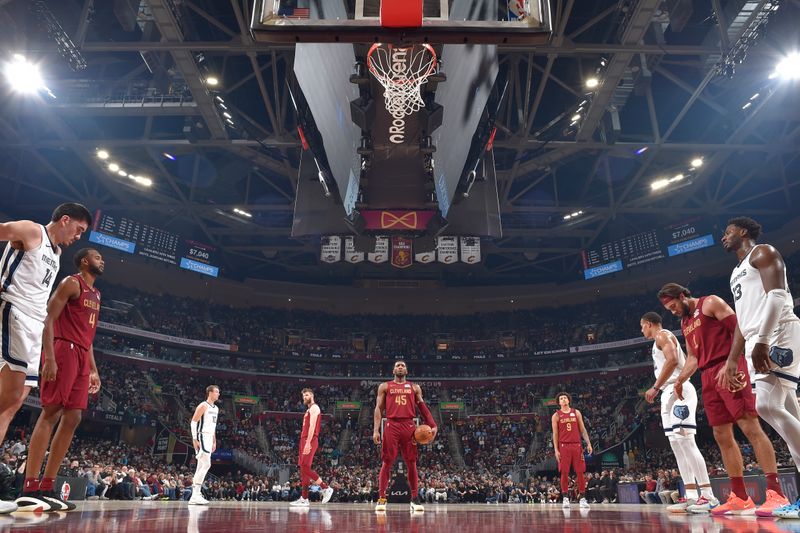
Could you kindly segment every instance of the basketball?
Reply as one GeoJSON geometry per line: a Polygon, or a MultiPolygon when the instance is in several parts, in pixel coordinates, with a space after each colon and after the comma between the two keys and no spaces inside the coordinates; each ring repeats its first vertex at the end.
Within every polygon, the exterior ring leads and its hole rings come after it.
{"type": "Polygon", "coordinates": [[[434,437],[433,432],[430,426],[424,424],[417,427],[414,433],[414,440],[419,444],[423,445],[428,444],[433,441],[434,437]]]}

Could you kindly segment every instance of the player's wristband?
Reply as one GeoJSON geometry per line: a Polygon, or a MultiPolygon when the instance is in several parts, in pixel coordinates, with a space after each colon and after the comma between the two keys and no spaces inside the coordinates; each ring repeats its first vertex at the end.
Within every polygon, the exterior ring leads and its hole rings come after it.
{"type": "Polygon", "coordinates": [[[190,424],[191,430],[192,439],[194,440],[198,440],[198,422],[193,420],[190,424]]]}

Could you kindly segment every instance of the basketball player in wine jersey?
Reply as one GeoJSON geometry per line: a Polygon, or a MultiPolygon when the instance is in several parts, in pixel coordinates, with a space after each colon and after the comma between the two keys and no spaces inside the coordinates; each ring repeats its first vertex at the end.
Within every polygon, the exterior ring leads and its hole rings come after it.
{"type": "Polygon", "coordinates": [[[663,428],[675,457],[685,488],[685,500],[668,507],[667,511],[675,513],[686,513],[688,508],[696,504],[700,494],[706,498],[714,498],[705,460],[695,441],[697,404],[698,397],[695,389],[690,381],[685,382],[682,387],[683,399],[679,399],[674,390],[674,385],[686,362],[686,357],[680,344],[672,332],[663,328],[661,316],[653,311],[644,314],[640,321],[641,330],[644,337],[653,340],[652,355],[656,380],[654,384],[645,394],[645,400],[649,403],[653,403],[657,395],[661,392],[661,415],[663,428]]]}
{"type": "Polygon", "coordinates": [[[431,427],[434,439],[438,431],[437,426],[429,409],[424,402],[420,386],[406,381],[407,367],[404,361],[396,361],[393,368],[394,380],[383,383],[378,387],[376,404],[374,415],[373,442],[381,445],[382,464],[379,477],[379,497],[375,511],[386,511],[387,491],[391,472],[399,450],[408,470],[408,480],[411,493],[410,511],[423,511],[424,508],[418,494],[418,473],[417,469],[418,449],[413,437],[416,428],[414,420],[418,409],[425,423],[431,427]],[[380,429],[384,411],[386,419],[382,438],[380,429]]]}
{"type": "Polygon", "coordinates": [[[292,506],[309,507],[309,484],[319,485],[322,490],[322,504],[329,502],[334,492],[333,488],[328,486],[316,472],[312,470],[313,458],[318,449],[318,438],[320,431],[322,418],[319,406],[315,403],[313,390],[305,387],[302,391],[303,404],[307,406],[307,410],[303,418],[303,423],[299,445],[298,465],[300,470],[301,488],[301,498],[289,503],[292,506]]]}
{"type": "Polygon", "coordinates": [[[202,496],[202,485],[211,465],[211,456],[217,447],[215,431],[218,419],[219,409],[216,403],[220,395],[220,388],[215,385],[210,385],[206,388],[207,399],[196,407],[195,411],[190,423],[190,428],[196,455],[197,465],[193,480],[191,497],[188,502],[189,505],[206,505],[210,502],[202,496]]]}
{"type": "MultiPolygon", "coordinates": [[[[756,397],[756,408],[759,414],[786,442],[796,466],[800,470],[800,410],[796,393],[800,375],[800,320],[794,312],[794,302],[789,289],[785,265],[780,253],[770,244],[755,244],[761,233],[761,225],[746,216],[729,220],[722,242],[726,251],[735,252],[739,262],[731,274],[730,283],[738,320],[728,361],[718,376],[720,386],[735,389],[743,385],[735,376],[739,358],[743,350],[756,397]]],[[[784,509],[778,512],[780,501],[772,491],[768,491],[767,501],[773,503],[778,516],[782,516],[784,509]]],[[[759,516],[772,516],[765,504],[759,510],[759,516]]],[[[792,518],[798,518],[798,509],[794,507],[792,518]]]]}
{"type": "Polygon", "coordinates": [[[681,326],[686,342],[687,358],[683,369],[675,382],[674,389],[679,399],[683,399],[683,385],[697,369],[701,369],[702,397],[706,415],[721,453],[722,459],[730,480],[732,490],[726,503],[721,505],[716,499],[701,497],[695,505],[686,509],[691,512],[710,512],[715,515],[735,514],[752,515],[756,513],[755,504],[746,491],[743,474],[743,457],[734,436],[733,427],[734,423],[740,428],[752,446],[759,464],[765,473],[768,488],[787,503],[778,482],[775,452],[771,443],[760,424],[745,360],[739,358],[736,376],[744,386],[734,391],[727,387],[720,387],[717,380],[718,372],[725,367],[732,345],[733,334],[737,326],[737,319],[732,309],[716,295],[694,298],[686,287],[671,282],[662,287],[658,294],[659,301],[674,315],[681,318],[681,326]]]}
{"type": "Polygon", "coordinates": [[[41,372],[41,399],[42,409],[31,437],[26,467],[23,492],[16,502],[20,511],[66,511],[75,509],[75,505],[62,499],[54,490],[55,478],[71,443],[75,431],[81,420],[82,412],[87,408],[89,395],[97,393],[101,385],[92,347],[96,331],[100,308],[100,293],[95,286],[96,279],[104,273],[104,260],[96,249],[85,248],[75,253],[74,262],[79,274],[66,277],[59,285],[49,302],[43,335],[44,360],[41,372]],[[50,451],[43,476],[39,477],[42,463],[49,444],[50,451]],[[53,436],[56,423],[58,427],[53,436]]]}
{"type": "MultiPolygon", "coordinates": [[[[8,241],[0,260],[0,375],[0,445],[4,440],[9,424],[32,388],[38,386],[44,322],[47,315],[48,300],[60,266],[61,248],[77,241],[91,224],[92,218],[88,210],[81,204],[67,203],[57,207],[52,215],[50,223],[44,226],[28,220],[12,221],[0,224],[0,241],[8,241]]],[[[18,507],[12,502],[0,501],[0,513],[13,512],[18,507]]]]}
{"type": "Polygon", "coordinates": [[[569,494],[569,475],[571,468],[576,474],[580,508],[586,509],[590,507],[585,497],[586,485],[584,474],[586,470],[586,465],[580,438],[583,437],[586,443],[587,452],[591,455],[593,451],[589,436],[584,424],[583,417],[579,410],[570,407],[571,397],[568,392],[562,392],[555,396],[561,408],[554,413],[551,419],[555,454],[561,476],[561,490],[563,498],[563,507],[568,509],[570,505],[569,494]]]}

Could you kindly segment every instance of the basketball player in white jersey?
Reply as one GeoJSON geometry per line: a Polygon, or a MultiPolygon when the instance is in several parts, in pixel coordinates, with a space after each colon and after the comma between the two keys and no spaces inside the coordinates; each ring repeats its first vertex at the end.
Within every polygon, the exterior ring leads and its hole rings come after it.
{"type": "Polygon", "coordinates": [[[211,455],[216,449],[216,440],[215,431],[217,423],[219,409],[214,403],[219,399],[220,391],[219,386],[211,385],[206,388],[207,399],[198,405],[191,420],[191,431],[197,462],[197,467],[193,479],[192,493],[188,503],[192,505],[205,505],[209,503],[202,495],[201,489],[206,475],[211,465],[211,455]]]}
{"type": "MultiPolygon", "coordinates": [[[[44,226],[28,220],[12,221],[0,224],[0,241],[8,241],[0,260],[0,365],[0,444],[4,441],[9,424],[32,388],[38,386],[38,373],[42,349],[42,337],[47,310],[48,300],[60,266],[61,247],[71,245],[79,239],[92,223],[91,214],[82,204],[66,203],[57,207],[52,215],[50,223],[44,226]]],[[[16,511],[16,504],[0,501],[0,513],[16,511]]]]}
{"type": "MultiPolygon", "coordinates": [[[[769,244],[755,244],[761,233],[761,225],[749,217],[740,217],[729,220],[722,242],[726,251],[736,253],[739,263],[733,270],[730,280],[738,322],[727,364],[718,374],[719,384],[734,390],[743,386],[735,367],[743,350],[756,397],[756,408],[759,414],[786,442],[796,466],[800,470],[800,412],[796,392],[800,376],[800,320],[794,312],[794,302],[789,290],[785,265],[779,252],[769,244]]],[[[767,492],[767,502],[774,495],[767,492]]],[[[774,511],[784,506],[776,504],[774,511]]],[[[796,508],[793,517],[798,518],[796,508]]]]}
{"type": "Polygon", "coordinates": [[[697,404],[698,398],[694,386],[688,381],[683,384],[683,401],[674,390],[674,385],[686,362],[686,357],[680,344],[672,332],[663,328],[661,316],[653,311],[644,314],[640,321],[641,330],[644,337],[653,340],[652,355],[656,380],[654,384],[645,394],[645,398],[648,403],[653,403],[657,395],[661,391],[661,415],[663,428],[675,456],[679,471],[685,487],[685,500],[667,508],[669,512],[680,513],[693,512],[696,506],[702,508],[719,504],[712,491],[706,463],[695,441],[697,404]]]}

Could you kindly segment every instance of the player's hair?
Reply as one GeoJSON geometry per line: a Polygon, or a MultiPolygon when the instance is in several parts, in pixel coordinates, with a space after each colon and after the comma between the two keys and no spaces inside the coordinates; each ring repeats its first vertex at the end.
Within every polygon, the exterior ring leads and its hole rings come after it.
{"type": "Polygon", "coordinates": [[[653,324],[661,324],[662,320],[661,316],[657,313],[652,311],[644,314],[641,319],[642,320],[649,322],[653,324]]]}
{"type": "Polygon", "coordinates": [[[302,389],[301,394],[303,394],[307,392],[312,393],[310,394],[314,395],[314,391],[310,388],[307,387],[302,389]]]}
{"type": "Polygon", "coordinates": [[[556,396],[556,400],[558,401],[559,400],[561,396],[566,396],[570,403],[571,404],[572,403],[572,399],[571,395],[567,392],[565,391],[561,391],[563,392],[559,392],[556,396]]]}
{"type": "Polygon", "coordinates": [[[406,361],[403,359],[398,359],[394,361],[392,366],[394,367],[397,363],[401,363],[406,364],[406,361]]]}
{"type": "Polygon", "coordinates": [[[738,227],[747,231],[748,236],[753,240],[757,240],[761,234],[762,230],[762,226],[752,218],[746,217],[736,217],[728,220],[728,225],[733,225],[738,227]]]}
{"type": "Polygon", "coordinates": [[[206,389],[206,393],[208,394],[212,392],[212,391],[216,389],[218,391],[220,390],[219,386],[215,385],[209,385],[206,389]]]}
{"type": "Polygon", "coordinates": [[[660,289],[657,296],[660,299],[666,296],[672,298],[679,299],[681,295],[683,295],[690,299],[691,293],[689,289],[676,283],[667,283],[660,289]]]}
{"type": "Polygon", "coordinates": [[[86,247],[81,249],[75,254],[73,258],[73,262],[76,268],[80,269],[82,260],[87,257],[89,253],[96,250],[93,248],[86,247]]]}
{"type": "Polygon", "coordinates": [[[65,215],[73,219],[80,221],[84,221],[91,226],[92,222],[92,217],[88,209],[84,205],[77,203],[65,203],[58,206],[53,212],[51,219],[52,222],[57,222],[65,215]]]}

